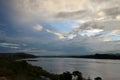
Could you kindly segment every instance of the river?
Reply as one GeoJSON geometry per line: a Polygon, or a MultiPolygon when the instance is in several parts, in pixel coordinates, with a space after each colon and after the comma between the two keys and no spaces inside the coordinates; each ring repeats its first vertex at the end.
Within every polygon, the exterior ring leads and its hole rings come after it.
{"type": "Polygon", "coordinates": [[[82,72],[83,76],[86,78],[90,76],[93,80],[93,78],[99,76],[103,78],[103,80],[120,80],[120,60],[106,60],[94,59],[90,59],[74,58],[36,58],[32,60],[38,60],[36,61],[28,61],[28,63],[29,63],[36,66],[40,66],[44,69],[52,73],[58,74],[62,73],[66,71],[71,71],[69,72],[76,71],[76,70],[82,72]]]}

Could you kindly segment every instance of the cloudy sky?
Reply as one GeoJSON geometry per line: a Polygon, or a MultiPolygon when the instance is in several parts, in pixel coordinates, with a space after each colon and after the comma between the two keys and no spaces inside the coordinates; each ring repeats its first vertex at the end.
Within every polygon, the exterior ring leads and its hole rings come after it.
{"type": "Polygon", "coordinates": [[[113,52],[115,53],[120,52],[120,0],[0,0],[0,52],[24,52],[42,55],[82,55],[86,54],[103,53],[108,53],[113,52]]]}

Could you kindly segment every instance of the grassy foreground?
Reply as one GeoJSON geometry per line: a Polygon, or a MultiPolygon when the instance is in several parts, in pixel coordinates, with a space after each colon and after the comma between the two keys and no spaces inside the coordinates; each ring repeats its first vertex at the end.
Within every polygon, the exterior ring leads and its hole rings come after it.
{"type": "Polygon", "coordinates": [[[58,79],[58,75],[48,73],[48,72],[44,70],[40,67],[33,66],[29,64],[25,61],[16,61],[12,60],[8,59],[10,60],[1,59],[0,62],[0,76],[2,77],[3,76],[7,78],[9,80],[41,80],[40,77],[40,76],[44,76],[49,78],[53,80],[57,80],[58,79]]]}

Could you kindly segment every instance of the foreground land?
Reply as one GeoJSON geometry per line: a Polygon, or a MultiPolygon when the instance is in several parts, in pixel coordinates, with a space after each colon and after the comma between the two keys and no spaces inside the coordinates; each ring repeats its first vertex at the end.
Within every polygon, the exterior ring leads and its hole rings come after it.
{"type": "Polygon", "coordinates": [[[59,76],[54,74],[49,73],[41,68],[42,67],[31,66],[33,65],[26,63],[28,62],[24,60],[20,60],[18,59],[30,58],[34,58],[38,57],[33,55],[22,53],[0,53],[0,80],[46,80],[48,79],[53,80],[57,80],[59,76]]]}
{"type": "MultiPolygon", "coordinates": [[[[11,53],[12,54],[8,53],[0,53],[0,80],[73,80],[72,78],[73,74],[75,77],[77,74],[78,78],[77,76],[78,79],[73,79],[76,80],[91,80],[90,78],[86,79],[82,77],[82,73],[78,71],[74,71],[73,73],[67,72],[62,73],[64,74],[54,74],[50,73],[45,70],[44,71],[41,67],[37,67],[27,63],[28,62],[24,60],[20,60],[20,59],[29,58],[34,58],[38,57],[33,55],[22,53],[13,53],[15,54],[11,53]]],[[[98,77],[94,80],[101,80],[100,77],[98,77]]]]}

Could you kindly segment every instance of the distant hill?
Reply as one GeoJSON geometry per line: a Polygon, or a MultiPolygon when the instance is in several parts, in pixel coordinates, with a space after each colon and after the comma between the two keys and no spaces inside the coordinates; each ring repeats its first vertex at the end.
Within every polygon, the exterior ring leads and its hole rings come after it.
{"type": "Polygon", "coordinates": [[[23,53],[0,53],[0,58],[10,58],[17,59],[30,58],[36,58],[37,56],[29,54],[23,53]]]}
{"type": "Polygon", "coordinates": [[[83,58],[96,59],[111,59],[115,60],[116,59],[120,59],[120,54],[118,53],[116,54],[100,54],[86,55],[76,55],[62,56],[40,56],[38,57],[51,58],[83,58]]]}
{"type": "Polygon", "coordinates": [[[96,54],[94,55],[90,55],[80,56],[80,58],[87,58],[100,59],[120,59],[120,54],[96,54]]]}

